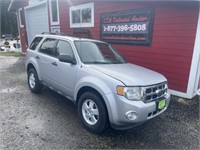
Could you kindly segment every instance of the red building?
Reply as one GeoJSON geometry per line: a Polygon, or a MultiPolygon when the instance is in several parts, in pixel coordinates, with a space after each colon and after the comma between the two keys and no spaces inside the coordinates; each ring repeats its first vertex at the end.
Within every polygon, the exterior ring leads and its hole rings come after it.
{"type": "Polygon", "coordinates": [[[17,12],[18,18],[18,24],[23,52],[26,52],[26,49],[35,35],[44,32],[62,32],[68,35],[76,35],[85,36],[91,38],[104,40],[110,42],[129,62],[146,67],[161,73],[168,79],[170,89],[172,94],[187,98],[191,98],[197,94],[200,87],[200,2],[196,1],[139,1],[117,1],[109,0],[105,1],[89,0],[22,0],[12,0],[9,9],[10,12],[17,12]]]}

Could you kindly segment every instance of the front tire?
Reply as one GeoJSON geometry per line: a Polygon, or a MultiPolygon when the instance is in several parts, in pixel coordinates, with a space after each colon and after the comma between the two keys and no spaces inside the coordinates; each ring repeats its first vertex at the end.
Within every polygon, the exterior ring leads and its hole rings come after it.
{"type": "Polygon", "coordinates": [[[84,125],[89,131],[99,133],[104,131],[108,128],[109,124],[108,123],[108,119],[107,110],[105,105],[103,102],[102,98],[96,94],[91,92],[85,92],[80,98],[78,104],[78,113],[81,120],[84,125]]]}
{"type": "Polygon", "coordinates": [[[29,90],[30,88],[31,92],[36,93],[42,92],[41,91],[43,87],[43,86],[40,82],[38,78],[38,76],[35,70],[36,69],[31,68],[30,70],[29,68],[28,75],[28,82],[29,90]]]}

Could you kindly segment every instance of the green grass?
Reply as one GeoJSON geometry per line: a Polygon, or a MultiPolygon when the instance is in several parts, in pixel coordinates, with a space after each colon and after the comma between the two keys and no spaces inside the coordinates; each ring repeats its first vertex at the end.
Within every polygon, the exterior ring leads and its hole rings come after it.
{"type": "Polygon", "coordinates": [[[23,53],[19,52],[0,52],[0,56],[8,56],[19,57],[23,57],[25,55],[23,53]]]}

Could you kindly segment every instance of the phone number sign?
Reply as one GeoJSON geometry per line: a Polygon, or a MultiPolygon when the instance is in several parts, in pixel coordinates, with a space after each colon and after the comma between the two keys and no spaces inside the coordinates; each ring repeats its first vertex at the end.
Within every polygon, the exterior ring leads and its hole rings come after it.
{"type": "Polygon", "coordinates": [[[145,45],[150,46],[152,42],[153,20],[154,22],[154,9],[143,9],[141,10],[135,10],[123,11],[119,12],[105,13],[101,15],[101,40],[106,41],[112,43],[128,44],[139,45],[145,45]]]}

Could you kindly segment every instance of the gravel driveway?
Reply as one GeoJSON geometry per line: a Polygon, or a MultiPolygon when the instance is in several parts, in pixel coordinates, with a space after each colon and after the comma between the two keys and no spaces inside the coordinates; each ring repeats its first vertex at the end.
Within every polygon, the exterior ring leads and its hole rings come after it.
{"type": "Polygon", "coordinates": [[[81,148],[90,149],[112,148],[133,149],[199,149],[199,142],[200,138],[199,133],[199,97],[196,97],[192,100],[179,99],[178,97],[173,97],[170,106],[166,112],[144,124],[133,129],[124,131],[116,131],[111,129],[106,133],[99,135],[91,133],[84,129],[78,117],[75,106],[69,101],[45,87],[43,91],[40,95],[32,94],[29,90],[26,81],[27,77],[24,68],[24,58],[4,57],[0,57],[0,149],[18,149],[22,150],[41,149],[77,149],[81,148]]]}

